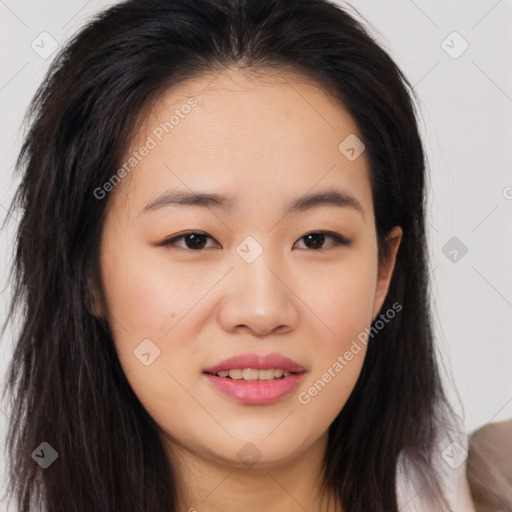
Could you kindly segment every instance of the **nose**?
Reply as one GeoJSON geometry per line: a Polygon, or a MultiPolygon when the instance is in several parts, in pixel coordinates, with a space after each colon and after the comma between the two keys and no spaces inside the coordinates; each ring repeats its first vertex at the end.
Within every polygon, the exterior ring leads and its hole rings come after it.
{"type": "Polygon", "coordinates": [[[256,336],[265,336],[271,334],[285,333],[296,328],[299,317],[297,305],[300,301],[288,281],[284,263],[277,265],[276,261],[266,257],[265,250],[254,262],[248,263],[235,254],[235,266],[229,274],[222,303],[218,313],[218,320],[224,329],[228,332],[246,331],[256,336]]]}

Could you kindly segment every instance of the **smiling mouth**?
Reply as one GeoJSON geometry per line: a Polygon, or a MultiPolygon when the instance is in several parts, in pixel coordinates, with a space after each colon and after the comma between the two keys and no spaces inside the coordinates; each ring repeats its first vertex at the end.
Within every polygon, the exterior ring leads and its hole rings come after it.
{"type": "Polygon", "coordinates": [[[270,368],[268,369],[238,368],[240,369],[233,369],[220,371],[216,373],[204,372],[206,374],[221,378],[233,380],[250,382],[259,381],[265,381],[282,380],[286,378],[299,373],[303,373],[303,371],[298,371],[296,372],[287,370],[270,368]]]}
{"type": "Polygon", "coordinates": [[[226,369],[213,368],[202,372],[206,379],[217,391],[237,402],[248,405],[267,405],[275,403],[289,396],[300,383],[306,372],[303,368],[291,365],[289,369],[277,368],[267,368],[259,369],[247,367],[226,369]]]}

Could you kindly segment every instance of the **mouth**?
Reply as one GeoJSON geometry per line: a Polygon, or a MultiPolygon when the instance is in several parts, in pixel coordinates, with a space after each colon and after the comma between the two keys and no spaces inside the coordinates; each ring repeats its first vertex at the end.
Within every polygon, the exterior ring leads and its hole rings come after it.
{"type": "Polygon", "coordinates": [[[210,367],[204,369],[202,373],[206,373],[223,378],[230,378],[234,380],[270,380],[283,377],[287,378],[290,374],[304,372],[305,368],[299,363],[279,353],[272,353],[265,355],[260,355],[253,353],[246,353],[230,357],[210,367]]]}
{"type": "Polygon", "coordinates": [[[223,396],[242,404],[251,405],[265,405],[274,403],[289,397],[300,383],[306,373],[306,369],[296,361],[275,352],[264,356],[248,353],[229,358],[209,368],[205,369],[202,373],[210,385],[223,396]]]}

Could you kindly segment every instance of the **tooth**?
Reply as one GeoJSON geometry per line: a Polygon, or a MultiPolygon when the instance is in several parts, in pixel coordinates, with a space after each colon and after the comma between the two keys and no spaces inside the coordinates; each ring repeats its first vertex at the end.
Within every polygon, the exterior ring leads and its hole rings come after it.
{"type": "Polygon", "coordinates": [[[274,370],[272,369],[266,369],[264,370],[259,370],[259,375],[258,373],[259,380],[272,380],[274,377],[274,370]]]}
{"type": "Polygon", "coordinates": [[[243,375],[242,369],[230,369],[229,372],[229,377],[233,379],[240,380],[242,379],[243,375]]]}
{"type": "Polygon", "coordinates": [[[257,380],[259,375],[259,371],[260,370],[247,368],[248,369],[243,369],[243,378],[246,380],[257,380]]]}
{"type": "Polygon", "coordinates": [[[291,371],[280,369],[264,369],[260,370],[251,368],[239,368],[237,369],[224,370],[217,372],[217,375],[222,378],[230,377],[231,379],[238,380],[253,381],[258,380],[269,381],[275,378],[278,379],[282,377],[287,377],[291,375],[291,371]]]}

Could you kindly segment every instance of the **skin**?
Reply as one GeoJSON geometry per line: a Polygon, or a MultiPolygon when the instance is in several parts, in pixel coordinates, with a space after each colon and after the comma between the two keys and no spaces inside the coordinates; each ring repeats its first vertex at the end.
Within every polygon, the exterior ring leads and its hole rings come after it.
{"type": "Polygon", "coordinates": [[[360,352],[306,405],[299,402],[298,394],[312,386],[351,346],[356,337],[378,316],[389,285],[402,232],[397,226],[389,233],[390,257],[378,267],[377,242],[366,152],[350,162],[337,148],[349,134],[359,135],[354,121],[342,106],[311,81],[287,71],[268,71],[258,77],[231,68],[217,75],[198,77],[168,91],[155,103],[134,137],[127,158],[145,142],[150,134],[192,95],[198,102],[111,193],[101,241],[100,265],[105,302],[100,314],[109,320],[120,362],[135,393],[162,430],[162,439],[177,472],[181,509],[202,512],[320,510],[321,463],[326,448],[328,428],[346,402],[358,378],[366,352],[364,343],[360,352]],[[235,401],[213,389],[201,371],[233,355],[248,352],[263,354],[279,351],[307,368],[299,389],[272,405],[246,405],[235,401]],[[169,189],[215,192],[234,198],[231,211],[215,207],[172,205],[141,212],[147,204],[169,189]],[[334,189],[343,191],[355,198],[362,209],[326,205],[284,215],[284,205],[305,194],[334,189]],[[249,264],[234,251],[247,236],[255,237],[264,252],[249,264]],[[160,356],[147,367],[134,355],[135,348],[147,337],[160,349],[160,356]],[[183,239],[168,247],[159,243],[188,231],[207,233],[202,250],[195,249],[183,239]],[[328,236],[316,246],[304,238],[309,232],[332,231],[351,241],[350,245],[336,245],[328,236]],[[250,441],[262,456],[251,468],[236,454],[250,441]]]}

